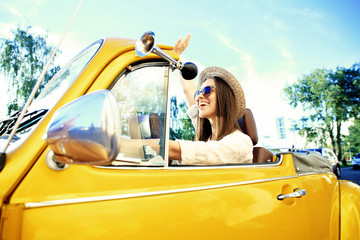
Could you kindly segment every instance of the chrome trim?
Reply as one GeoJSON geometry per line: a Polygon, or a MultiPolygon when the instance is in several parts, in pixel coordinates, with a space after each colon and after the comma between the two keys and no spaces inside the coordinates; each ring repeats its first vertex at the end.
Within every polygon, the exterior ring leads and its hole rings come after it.
{"type": "Polygon", "coordinates": [[[298,173],[299,177],[304,176],[311,175],[320,174],[324,174],[326,173],[312,172],[307,172],[305,173],[298,173]]]}
{"type": "Polygon", "coordinates": [[[158,191],[146,192],[134,193],[124,194],[120,194],[107,196],[87,197],[83,198],[65,199],[48,201],[36,202],[30,202],[24,204],[25,208],[34,208],[51,206],[55,206],[71,204],[82,203],[86,203],[102,201],[115,200],[126,199],[140,197],[145,197],[162,195],[169,194],[198,191],[204,190],[208,190],[220,188],[232,187],[251,184],[282,180],[287,179],[297,178],[299,176],[297,175],[288,176],[255,180],[223,184],[219,184],[199,187],[195,187],[175,189],[158,191]]]}
{"type": "MultiPolygon", "coordinates": [[[[279,162],[269,163],[251,164],[253,163],[238,165],[240,164],[218,165],[203,165],[193,166],[171,165],[166,168],[166,170],[199,170],[216,169],[220,169],[245,168],[249,168],[270,167],[275,167],[281,165],[283,161],[283,155],[279,156],[279,162]]],[[[164,166],[138,166],[134,164],[133,166],[93,166],[96,168],[118,170],[160,170],[165,169],[164,166]]]]}
{"type": "Polygon", "coordinates": [[[336,175],[332,172],[307,172],[305,173],[298,173],[299,177],[304,176],[311,175],[326,174],[332,174],[336,175]]]}
{"type": "Polygon", "coordinates": [[[250,164],[245,165],[232,165],[212,166],[200,166],[202,165],[196,166],[191,166],[171,165],[166,168],[163,166],[138,166],[134,164],[135,165],[129,166],[94,166],[95,168],[106,169],[110,169],[115,170],[113,169],[122,170],[197,170],[218,169],[222,169],[243,168],[251,168],[268,167],[272,167],[280,165],[277,163],[275,164],[258,164],[254,165],[250,164]]]}
{"type": "Polygon", "coordinates": [[[163,77],[165,78],[166,90],[167,94],[166,95],[166,110],[165,129],[165,133],[164,140],[165,138],[164,149],[164,158],[165,160],[164,167],[167,168],[169,167],[169,160],[168,162],[169,156],[169,145],[170,125],[170,109],[171,103],[170,90],[171,82],[169,78],[170,73],[170,69],[169,67],[165,73],[166,75],[163,77]]]}
{"type": "Polygon", "coordinates": [[[301,198],[301,197],[306,195],[306,190],[304,189],[294,189],[294,192],[288,194],[282,195],[283,194],[278,195],[277,199],[279,200],[283,200],[287,198],[301,198]]]}
{"type": "Polygon", "coordinates": [[[70,165],[68,164],[62,164],[55,161],[54,152],[50,149],[49,149],[46,154],[45,159],[46,164],[51,170],[58,171],[62,171],[67,169],[70,165]]]}

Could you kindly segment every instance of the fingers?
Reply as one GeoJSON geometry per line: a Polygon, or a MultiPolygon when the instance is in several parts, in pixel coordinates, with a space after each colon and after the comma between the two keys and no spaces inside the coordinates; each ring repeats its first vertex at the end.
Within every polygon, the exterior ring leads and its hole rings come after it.
{"type": "Polygon", "coordinates": [[[174,51],[178,54],[180,55],[181,54],[180,47],[182,39],[182,37],[180,37],[176,43],[174,47],[174,51]]]}
{"type": "Polygon", "coordinates": [[[180,45],[183,38],[181,37],[180,37],[175,45],[175,46],[178,45],[179,46],[180,45]]]}
{"type": "Polygon", "coordinates": [[[186,48],[191,38],[190,33],[188,33],[185,38],[183,42],[184,42],[185,45],[186,43],[186,48]]]}
{"type": "Polygon", "coordinates": [[[191,38],[189,32],[184,39],[181,36],[175,45],[174,47],[174,51],[179,55],[186,49],[189,43],[190,39],[191,38]]]}
{"type": "Polygon", "coordinates": [[[188,33],[185,38],[182,42],[181,44],[182,48],[182,51],[184,51],[187,47],[189,43],[190,39],[190,34],[188,33]]]}

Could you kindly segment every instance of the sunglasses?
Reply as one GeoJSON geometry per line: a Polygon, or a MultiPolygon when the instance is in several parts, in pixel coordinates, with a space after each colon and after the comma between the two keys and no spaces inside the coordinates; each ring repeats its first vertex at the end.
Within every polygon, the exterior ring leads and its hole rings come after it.
{"type": "Polygon", "coordinates": [[[199,96],[201,92],[204,98],[205,96],[205,98],[209,96],[211,93],[214,88],[215,90],[215,86],[205,86],[204,88],[199,90],[195,92],[194,96],[194,100],[196,101],[198,100],[198,96],[199,96]]]}

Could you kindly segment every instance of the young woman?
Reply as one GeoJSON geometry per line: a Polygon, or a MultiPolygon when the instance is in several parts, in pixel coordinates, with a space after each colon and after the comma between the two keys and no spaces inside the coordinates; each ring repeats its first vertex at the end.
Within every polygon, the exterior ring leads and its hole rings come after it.
{"type": "MultiPolygon", "coordinates": [[[[191,119],[196,131],[195,141],[178,140],[174,141],[170,141],[169,152],[169,156],[171,160],[177,160],[184,165],[212,165],[234,163],[248,163],[252,161],[252,153],[253,147],[251,139],[240,130],[237,120],[243,116],[245,111],[245,100],[243,91],[241,86],[237,79],[228,71],[219,67],[208,67],[199,75],[199,90],[195,91],[195,82],[182,79],[182,84],[188,107],[188,114],[191,119]]],[[[173,50],[180,54],[185,50],[190,39],[189,33],[183,41],[180,37],[173,50]]]]}

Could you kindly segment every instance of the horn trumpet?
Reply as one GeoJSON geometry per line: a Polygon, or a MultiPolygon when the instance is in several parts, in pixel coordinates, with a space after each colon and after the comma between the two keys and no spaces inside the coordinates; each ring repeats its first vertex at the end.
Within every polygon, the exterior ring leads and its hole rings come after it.
{"type": "Polygon", "coordinates": [[[187,80],[191,80],[197,76],[197,68],[195,64],[190,62],[182,63],[174,59],[166,53],[155,44],[155,34],[151,31],[149,31],[144,33],[140,39],[138,39],[135,45],[135,49],[138,56],[143,57],[151,53],[153,53],[161,57],[166,60],[172,64],[173,68],[178,69],[180,70],[183,78],[187,80]]]}

